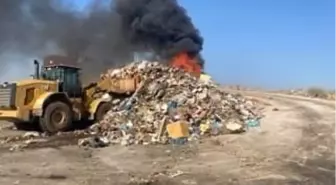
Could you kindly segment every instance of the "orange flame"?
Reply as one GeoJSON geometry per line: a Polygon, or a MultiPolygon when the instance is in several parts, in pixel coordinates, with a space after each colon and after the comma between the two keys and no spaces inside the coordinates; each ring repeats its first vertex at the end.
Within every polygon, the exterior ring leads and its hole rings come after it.
{"type": "Polygon", "coordinates": [[[192,58],[186,53],[179,53],[170,61],[170,65],[174,67],[182,69],[187,72],[191,73],[196,76],[199,77],[201,72],[201,66],[192,58]]]}

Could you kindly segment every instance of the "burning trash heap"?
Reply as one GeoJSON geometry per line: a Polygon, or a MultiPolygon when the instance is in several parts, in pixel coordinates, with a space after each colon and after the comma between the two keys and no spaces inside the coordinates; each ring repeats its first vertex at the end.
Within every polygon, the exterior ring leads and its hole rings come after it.
{"type": "Polygon", "coordinates": [[[112,110],[107,113],[102,121],[93,125],[89,129],[90,133],[97,136],[93,138],[88,138],[80,141],[80,145],[91,145],[92,143],[119,144],[123,145],[140,144],[146,145],[159,143],[164,144],[177,141],[187,141],[213,135],[241,132],[245,130],[245,122],[253,120],[259,120],[261,117],[259,110],[252,101],[246,99],[239,95],[235,95],[224,92],[214,82],[205,82],[180,69],[170,67],[157,62],[151,62],[144,61],[132,63],[122,68],[111,70],[103,76],[110,78],[121,78],[140,75],[142,82],[136,92],[130,97],[126,99],[117,99],[113,98],[112,102],[113,106],[112,110]]]}

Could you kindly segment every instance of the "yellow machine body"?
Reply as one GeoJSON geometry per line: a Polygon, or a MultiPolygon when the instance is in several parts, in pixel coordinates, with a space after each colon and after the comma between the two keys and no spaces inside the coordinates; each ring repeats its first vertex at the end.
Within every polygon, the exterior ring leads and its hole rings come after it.
{"type": "MultiPolygon", "coordinates": [[[[63,109],[65,104],[68,108],[64,108],[70,110],[71,114],[69,117],[73,121],[95,119],[96,114],[98,109],[102,103],[111,101],[111,99],[107,99],[102,95],[107,94],[111,97],[117,97],[128,96],[135,91],[141,79],[135,78],[120,79],[102,78],[101,80],[86,87],[82,87],[78,86],[80,89],[76,96],[70,96],[72,91],[62,91],[60,88],[62,87],[58,80],[48,80],[44,78],[31,79],[23,80],[13,83],[0,84],[0,120],[9,121],[15,123],[23,123],[28,122],[33,123],[39,120],[44,114],[48,105],[55,102],[62,102],[63,109]]],[[[72,73],[69,75],[76,75],[78,74],[72,73]]]]}

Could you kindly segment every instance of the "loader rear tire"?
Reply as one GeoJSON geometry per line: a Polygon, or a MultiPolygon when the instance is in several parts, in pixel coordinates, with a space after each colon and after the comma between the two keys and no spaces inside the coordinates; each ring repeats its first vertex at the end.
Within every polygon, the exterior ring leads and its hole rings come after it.
{"type": "Polygon", "coordinates": [[[72,126],[72,112],[70,106],[62,102],[54,102],[52,103],[51,103],[45,108],[43,116],[40,119],[40,126],[42,130],[43,131],[50,134],[54,134],[58,132],[61,132],[69,130],[72,126]]]}
{"type": "Polygon", "coordinates": [[[106,113],[110,110],[111,110],[112,106],[112,104],[108,102],[104,102],[100,104],[95,114],[95,121],[101,121],[104,117],[106,113]]]}

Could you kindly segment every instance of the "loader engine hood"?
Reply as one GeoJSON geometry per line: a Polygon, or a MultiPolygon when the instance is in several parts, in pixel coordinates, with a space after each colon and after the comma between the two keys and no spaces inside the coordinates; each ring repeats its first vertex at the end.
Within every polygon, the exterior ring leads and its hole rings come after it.
{"type": "Polygon", "coordinates": [[[20,101],[25,98],[27,93],[30,92],[38,90],[39,94],[45,92],[51,91],[54,92],[58,91],[58,83],[54,81],[42,80],[31,79],[27,80],[23,80],[13,83],[6,83],[0,84],[0,109],[3,110],[9,109],[11,110],[16,109],[18,105],[17,106],[18,101],[20,105],[24,102],[20,101]]]}

